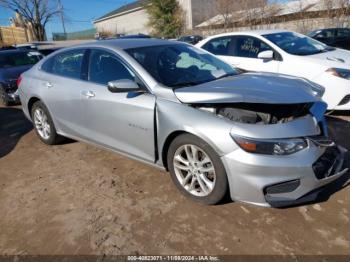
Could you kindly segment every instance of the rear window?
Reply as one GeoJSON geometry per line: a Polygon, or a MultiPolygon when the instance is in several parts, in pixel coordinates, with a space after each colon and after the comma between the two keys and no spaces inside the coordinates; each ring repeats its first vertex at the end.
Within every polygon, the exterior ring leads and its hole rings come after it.
{"type": "Polygon", "coordinates": [[[40,53],[36,52],[4,52],[0,53],[0,68],[15,67],[27,65],[33,65],[37,63],[43,56],[40,53]]]}
{"type": "Polygon", "coordinates": [[[42,70],[50,73],[62,76],[71,78],[80,79],[81,77],[82,66],[85,50],[81,49],[76,50],[71,50],[64,52],[58,54],[50,58],[46,61],[44,63],[41,67],[42,70]]]}

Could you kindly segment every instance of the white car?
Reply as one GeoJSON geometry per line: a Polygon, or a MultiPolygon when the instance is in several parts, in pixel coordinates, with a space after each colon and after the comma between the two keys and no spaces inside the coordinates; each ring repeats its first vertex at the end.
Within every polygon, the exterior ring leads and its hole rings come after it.
{"type": "Polygon", "coordinates": [[[330,47],[304,35],[289,31],[277,30],[266,30],[262,31],[254,31],[229,33],[212,36],[195,45],[214,54],[234,66],[245,70],[277,73],[300,77],[307,79],[324,87],[325,92],[322,98],[328,105],[329,110],[350,110],[350,51],[330,47]]]}

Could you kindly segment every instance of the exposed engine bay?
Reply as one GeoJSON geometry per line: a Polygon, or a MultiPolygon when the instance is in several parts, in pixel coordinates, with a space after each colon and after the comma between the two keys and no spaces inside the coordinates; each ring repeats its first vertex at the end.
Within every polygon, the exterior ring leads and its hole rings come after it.
{"type": "Polygon", "coordinates": [[[249,124],[276,124],[289,122],[294,120],[294,119],[310,115],[310,109],[313,104],[312,103],[292,104],[269,104],[247,103],[237,103],[233,104],[223,104],[201,105],[192,105],[192,106],[201,110],[210,112],[215,114],[219,116],[230,120],[234,122],[244,123],[249,124]]]}

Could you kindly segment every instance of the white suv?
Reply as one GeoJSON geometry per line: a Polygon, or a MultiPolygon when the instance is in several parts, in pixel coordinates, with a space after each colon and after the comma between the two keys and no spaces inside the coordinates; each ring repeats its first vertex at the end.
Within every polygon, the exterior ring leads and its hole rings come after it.
{"type": "Polygon", "coordinates": [[[291,31],[275,30],[266,30],[264,31],[256,31],[229,33],[213,36],[206,39],[196,45],[216,55],[232,65],[245,70],[278,73],[305,78],[318,84],[326,88],[322,99],[327,102],[329,110],[350,110],[350,51],[330,47],[309,37],[291,31]]]}

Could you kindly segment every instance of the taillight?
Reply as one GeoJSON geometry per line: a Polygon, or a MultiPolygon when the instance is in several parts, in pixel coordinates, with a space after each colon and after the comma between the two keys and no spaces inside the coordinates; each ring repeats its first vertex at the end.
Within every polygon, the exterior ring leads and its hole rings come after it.
{"type": "Polygon", "coordinates": [[[22,75],[21,74],[17,80],[17,87],[19,87],[21,83],[22,79],[22,75]]]}

